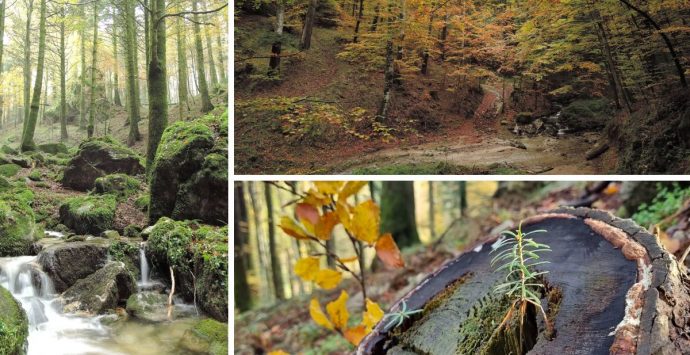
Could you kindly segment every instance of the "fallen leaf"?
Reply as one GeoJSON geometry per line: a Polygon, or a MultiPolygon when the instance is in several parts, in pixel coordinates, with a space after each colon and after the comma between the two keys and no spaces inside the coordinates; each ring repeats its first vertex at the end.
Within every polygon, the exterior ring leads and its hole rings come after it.
{"type": "Polygon", "coordinates": [[[395,268],[399,268],[404,267],[404,261],[396,244],[390,233],[386,233],[380,237],[376,243],[375,247],[377,255],[382,262],[386,265],[395,268]]]}
{"type": "Polygon", "coordinates": [[[331,322],[323,311],[317,299],[316,298],[312,298],[309,309],[310,315],[317,324],[322,326],[330,330],[334,330],[333,324],[331,322]]]}
{"type": "Polygon", "coordinates": [[[346,328],[349,317],[349,313],[346,307],[346,303],[349,297],[346,291],[342,290],[340,296],[336,300],[329,303],[326,307],[327,312],[335,328],[342,329],[346,328]]]}

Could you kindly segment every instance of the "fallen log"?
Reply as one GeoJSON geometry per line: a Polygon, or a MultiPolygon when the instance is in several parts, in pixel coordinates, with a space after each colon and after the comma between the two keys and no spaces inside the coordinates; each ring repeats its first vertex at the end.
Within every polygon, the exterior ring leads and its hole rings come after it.
{"type": "Polygon", "coordinates": [[[506,354],[520,348],[522,353],[539,354],[690,354],[690,284],[674,257],[666,252],[656,238],[630,220],[619,219],[605,212],[584,208],[561,208],[550,213],[534,216],[523,221],[524,232],[543,228],[548,232],[533,234],[536,242],[548,244],[553,251],[541,257],[551,263],[537,266],[538,271],[548,271],[542,280],[546,287],[541,296],[542,305],[555,328],[554,334],[545,335],[545,324],[533,310],[528,310],[528,321],[521,325],[515,321],[506,331],[494,332],[508,306],[509,300],[493,292],[494,285],[503,280],[504,274],[495,272],[490,265],[492,247],[498,238],[494,236],[476,244],[429,276],[391,307],[391,312],[399,311],[404,301],[409,310],[423,309],[398,327],[391,327],[383,321],[359,344],[357,354],[506,354]]]}
{"type": "Polygon", "coordinates": [[[603,143],[605,144],[598,145],[596,146],[586,154],[586,160],[591,160],[596,158],[605,152],[609,149],[609,144],[607,143],[603,143]]]}

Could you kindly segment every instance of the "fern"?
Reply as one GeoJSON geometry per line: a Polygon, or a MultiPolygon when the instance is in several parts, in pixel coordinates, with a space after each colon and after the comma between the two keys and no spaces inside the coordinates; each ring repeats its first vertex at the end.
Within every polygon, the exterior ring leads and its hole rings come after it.
{"type": "Polygon", "coordinates": [[[498,241],[491,253],[498,252],[491,261],[491,266],[496,267],[495,272],[507,271],[504,282],[495,287],[494,292],[499,295],[508,297],[512,301],[508,310],[496,330],[499,331],[511,317],[516,309],[520,311],[520,319],[521,339],[525,314],[528,304],[532,304],[543,316],[547,329],[547,338],[553,333],[552,326],[540,302],[540,289],[546,288],[539,280],[540,276],[549,272],[547,271],[535,271],[536,266],[548,263],[548,261],[540,261],[540,253],[551,251],[548,245],[536,242],[527,236],[537,233],[545,233],[547,230],[536,230],[525,233],[522,232],[522,221],[515,232],[509,231],[502,232],[504,239],[498,241]]]}

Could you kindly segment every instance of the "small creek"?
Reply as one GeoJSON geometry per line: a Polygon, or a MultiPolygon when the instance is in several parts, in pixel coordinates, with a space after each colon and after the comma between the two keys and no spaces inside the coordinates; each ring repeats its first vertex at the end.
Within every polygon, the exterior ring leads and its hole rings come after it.
{"type": "MultiPolygon", "coordinates": [[[[29,333],[27,355],[52,354],[58,355],[77,354],[89,355],[102,354],[144,354],[157,355],[187,353],[177,348],[177,344],[184,334],[198,319],[193,305],[185,304],[179,299],[175,298],[175,308],[183,309],[183,313],[191,316],[169,322],[147,323],[131,318],[119,321],[115,315],[92,316],[83,314],[68,314],[63,312],[60,295],[55,292],[52,280],[41,269],[37,261],[37,256],[0,257],[0,286],[5,287],[21,304],[27,315],[29,323],[29,333]]],[[[143,290],[162,284],[149,278],[150,268],[145,255],[145,242],[140,246],[140,265],[142,277],[138,281],[139,290],[143,290]]],[[[47,232],[46,237],[61,238],[61,234],[56,232],[47,232]]]]}

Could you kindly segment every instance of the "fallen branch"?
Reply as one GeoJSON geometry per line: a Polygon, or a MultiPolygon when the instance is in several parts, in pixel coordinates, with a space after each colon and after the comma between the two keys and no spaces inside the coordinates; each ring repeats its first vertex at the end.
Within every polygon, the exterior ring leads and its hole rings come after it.
{"type": "Polygon", "coordinates": [[[173,297],[175,290],[175,280],[173,268],[172,266],[169,267],[171,279],[171,288],[168,299],[167,313],[167,317],[169,321],[172,321],[172,316],[173,304],[172,306],[173,297]]]}
{"type": "Polygon", "coordinates": [[[609,145],[608,143],[604,143],[604,144],[599,146],[595,146],[591,151],[587,153],[586,158],[586,160],[591,160],[596,158],[605,152],[609,149],[609,145]]]}

